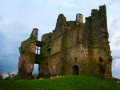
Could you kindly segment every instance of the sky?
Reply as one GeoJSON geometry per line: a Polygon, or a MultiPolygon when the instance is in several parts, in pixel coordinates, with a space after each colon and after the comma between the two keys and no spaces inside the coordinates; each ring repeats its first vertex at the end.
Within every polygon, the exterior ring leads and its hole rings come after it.
{"type": "MultiPolygon", "coordinates": [[[[105,4],[107,8],[107,20],[109,36],[110,45],[111,53],[113,58],[112,65],[112,76],[120,79],[120,11],[119,13],[120,5],[120,0],[0,0],[0,70],[4,73],[17,72],[18,70],[18,63],[20,54],[19,53],[19,48],[21,44],[21,42],[25,40],[29,37],[31,32],[32,32],[33,28],[38,28],[39,32],[38,39],[41,40],[41,36],[46,33],[52,32],[52,30],[54,30],[56,23],[57,18],[60,13],[61,15],[61,13],[65,15],[68,21],[71,20],[75,20],[76,14],[79,13],[83,14],[84,20],[85,23],[85,17],[86,17],[90,16],[92,8],[93,9],[99,9],[99,6],[105,4]]],[[[37,71],[37,67],[35,64],[35,68],[37,71]]]]}

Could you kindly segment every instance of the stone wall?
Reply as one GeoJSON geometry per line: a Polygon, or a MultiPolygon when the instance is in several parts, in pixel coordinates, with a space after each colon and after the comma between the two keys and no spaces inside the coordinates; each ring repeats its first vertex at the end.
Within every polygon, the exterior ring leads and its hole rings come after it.
{"type": "Polygon", "coordinates": [[[20,54],[20,56],[18,66],[18,74],[19,78],[24,79],[31,79],[32,77],[32,73],[34,65],[35,57],[36,43],[37,41],[38,29],[34,28],[29,38],[25,41],[21,43],[21,47],[19,48],[20,54]]]}

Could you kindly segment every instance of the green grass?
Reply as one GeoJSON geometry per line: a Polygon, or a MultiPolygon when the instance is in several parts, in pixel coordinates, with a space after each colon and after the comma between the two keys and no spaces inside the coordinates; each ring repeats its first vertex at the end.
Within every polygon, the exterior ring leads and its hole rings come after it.
{"type": "Polygon", "coordinates": [[[117,82],[111,79],[105,79],[101,77],[93,75],[78,75],[76,76],[68,76],[62,77],[51,79],[35,80],[1,80],[0,83],[0,90],[10,90],[8,89],[13,90],[120,90],[120,85],[116,83],[117,82]]]}

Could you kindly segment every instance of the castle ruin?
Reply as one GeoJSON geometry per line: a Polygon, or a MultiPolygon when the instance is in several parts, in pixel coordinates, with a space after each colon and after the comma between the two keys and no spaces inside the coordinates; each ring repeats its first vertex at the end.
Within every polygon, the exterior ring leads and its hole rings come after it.
{"type": "Polygon", "coordinates": [[[29,38],[25,41],[21,43],[21,47],[19,48],[20,54],[19,62],[18,67],[19,71],[18,72],[18,76],[22,79],[30,79],[32,78],[32,74],[33,68],[35,63],[40,65],[39,66],[39,75],[37,76],[44,78],[49,78],[50,76],[67,75],[72,75],[89,74],[89,73],[98,75],[103,76],[108,78],[112,77],[111,68],[112,58],[108,39],[109,35],[108,34],[107,26],[106,7],[105,5],[99,7],[99,10],[95,9],[92,10],[91,15],[92,16],[87,17],[85,23],[83,23],[83,15],[81,14],[77,14],[76,17],[76,21],[66,21],[66,17],[62,14],[59,15],[57,21],[55,30],[53,30],[53,32],[45,34],[42,36],[42,40],[40,41],[37,40],[38,30],[37,28],[34,28],[29,38]]]}

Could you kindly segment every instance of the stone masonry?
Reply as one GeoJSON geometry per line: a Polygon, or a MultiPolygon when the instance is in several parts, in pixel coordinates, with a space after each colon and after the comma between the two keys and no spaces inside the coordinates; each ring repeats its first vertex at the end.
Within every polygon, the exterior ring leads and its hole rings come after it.
{"type": "Polygon", "coordinates": [[[83,23],[83,18],[82,14],[77,14],[76,19],[76,21],[66,21],[66,17],[62,14],[59,15],[57,21],[55,30],[53,30],[53,32],[45,34],[42,36],[42,40],[40,41],[37,40],[38,29],[33,29],[33,31],[31,35],[26,41],[22,42],[20,49],[19,67],[18,76],[23,79],[30,79],[32,78],[32,74],[34,63],[39,64],[39,73],[38,77],[47,78],[51,76],[66,75],[70,75],[89,74],[94,74],[102,76],[108,78],[112,77],[111,68],[112,59],[108,38],[109,37],[107,27],[106,6],[104,5],[99,7],[99,10],[95,9],[92,10],[91,15],[92,16],[87,17],[85,23],[83,23]]]}

